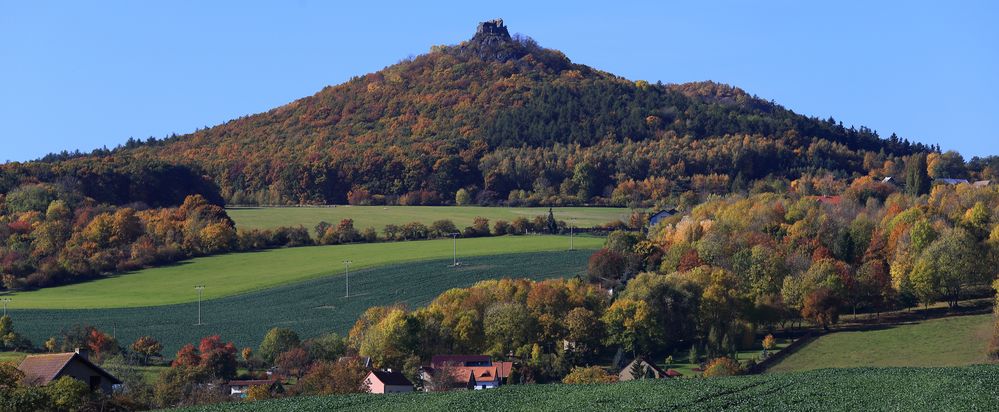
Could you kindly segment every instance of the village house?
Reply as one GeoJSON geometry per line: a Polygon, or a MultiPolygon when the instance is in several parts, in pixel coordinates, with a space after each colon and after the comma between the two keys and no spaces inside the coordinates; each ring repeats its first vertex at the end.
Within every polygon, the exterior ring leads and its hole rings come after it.
{"type": "Polygon", "coordinates": [[[373,370],[369,372],[364,381],[369,393],[379,394],[392,393],[404,393],[413,391],[413,384],[402,373],[389,369],[387,370],[373,370]]]}
{"type": "Polygon", "coordinates": [[[234,380],[227,382],[226,386],[228,387],[231,396],[239,398],[246,398],[249,389],[256,386],[266,386],[271,394],[280,394],[284,392],[283,386],[279,380],[275,379],[266,379],[264,380],[234,380]]]}
{"type": "Polygon", "coordinates": [[[677,214],[679,212],[674,208],[666,208],[655,213],[649,218],[648,227],[650,228],[654,227],[661,222],[661,221],[677,214]]]}
{"type": "Polygon", "coordinates": [[[86,383],[92,391],[100,391],[106,394],[111,394],[114,386],[122,384],[120,380],[103,369],[90,361],[87,350],[78,349],[74,352],[51,354],[30,355],[23,359],[17,368],[25,374],[25,382],[31,385],[46,385],[62,377],[67,376],[86,383]]]}
{"type": "Polygon", "coordinates": [[[958,185],[963,184],[967,184],[970,182],[966,179],[946,178],[939,178],[933,182],[939,184],[958,185]]]}
{"type": "Polygon", "coordinates": [[[673,369],[663,370],[646,358],[642,357],[638,357],[624,367],[618,374],[619,381],[627,381],[646,378],[657,379],[679,377],[683,375],[673,369]],[[641,370],[641,375],[635,376],[635,369],[641,370]],[[639,366],[636,368],[636,362],[639,366]]]}
{"type": "Polygon", "coordinates": [[[474,390],[491,389],[506,383],[513,366],[513,362],[493,362],[489,356],[483,355],[437,355],[432,357],[430,366],[421,368],[421,380],[432,383],[436,380],[446,380],[451,389],[457,389],[461,388],[474,390]],[[449,376],[441,376],[445,373],[449,376]]]}

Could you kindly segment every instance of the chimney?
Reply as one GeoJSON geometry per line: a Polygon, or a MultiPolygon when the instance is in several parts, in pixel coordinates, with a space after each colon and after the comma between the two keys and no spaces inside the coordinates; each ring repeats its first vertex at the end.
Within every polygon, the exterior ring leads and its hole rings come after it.
{"type": "Polygon", "coordinates": [[[82,348],[75,348],[74,352],[79,355],[85,359],[89,360],[89,355],[90,351],[88,349],[82,348]]]}

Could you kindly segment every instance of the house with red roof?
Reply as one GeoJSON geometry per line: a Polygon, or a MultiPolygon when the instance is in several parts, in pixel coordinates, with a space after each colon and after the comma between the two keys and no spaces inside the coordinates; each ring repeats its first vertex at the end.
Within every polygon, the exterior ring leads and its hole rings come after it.
{"type": "Polygon", "coordinates": [[[430,365],[421,369],[421,379],[431,384],[435,381],[444,382],[453,389],[469,389],[476,390],[496,388],[507,382],[513,367],[513,362],[493,362],[488,355],[436,355],[432,357],[430,365]]]}
{"type": "Polygon", "coordinates": [[[19,370],[25,374],[24,381],[31,385],[46,385],[62,377],[67,376],[86,383],[91,390],[99,390],[106,394],[112,393],[114,385],[118,385],[122,383],[119,379],[90,361],[87,351],[77,349],[77,352],[31,355],[24,358],[18,366],[19,370]]]}

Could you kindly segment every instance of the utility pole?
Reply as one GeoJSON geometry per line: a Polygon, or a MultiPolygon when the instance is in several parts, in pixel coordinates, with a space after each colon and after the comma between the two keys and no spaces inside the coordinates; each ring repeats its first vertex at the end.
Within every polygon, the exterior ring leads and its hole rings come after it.
{"type": "Polygon", "coordinates": [[[346,289],[346,295],[344,296],[349,298],[349,265],[353,262],[349,260],[344,260],[343,262],[345,266],[346,289]]]}
{"type": "Polygon", "coordinates": [[[202,313],[201,306],[203,291],[205,287],[204,285],[197,285],[193,287],[198,291],[198,321],[197,325],[199,326],[203,325],[202,320],[202,313]]]}
{"type": "Polygon", "coordinates": [[[570,251],[574,250],[573,241],[574,228],[575,224],[576,218],[571,218],[570,221],[570,244],[569,249],[570,251]]]}
{"type": "Polygon", "coordinates": [[[456,256],[456,240],[460,233],[449,233],[448,235],[452,237],[453,239],[453,265],[451,266],[458,266],[458,264],[456,256]]]}
{"type": "Polygon", "coordinates": [[[12,298],[2,298],[0,300],[3,304],[3,316],[6,317],[7,315],[7,307],[8,303],[12,302],[12,298]]]}

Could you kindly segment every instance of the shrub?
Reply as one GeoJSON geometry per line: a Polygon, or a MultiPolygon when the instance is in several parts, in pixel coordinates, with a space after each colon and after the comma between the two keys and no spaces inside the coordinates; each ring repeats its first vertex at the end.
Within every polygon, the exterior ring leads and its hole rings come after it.
{"type": "Polygon", "coordinates": [[[721,357],[712,360],[707,366],[703,374],[704,377],[715,377],[734,376],[740,374],[742,371],[741,365],[737,362],[727,357],[721,357]]]}
{"type": "Polygon", "coordinates": [[[611,383],[618,381],[617,377],[609,374],[602,368],[597,366],[585,367],[581,367],[577,366],[572,369],[568,375],[561,381],[566,384],[586,384],[611,383]]]}

